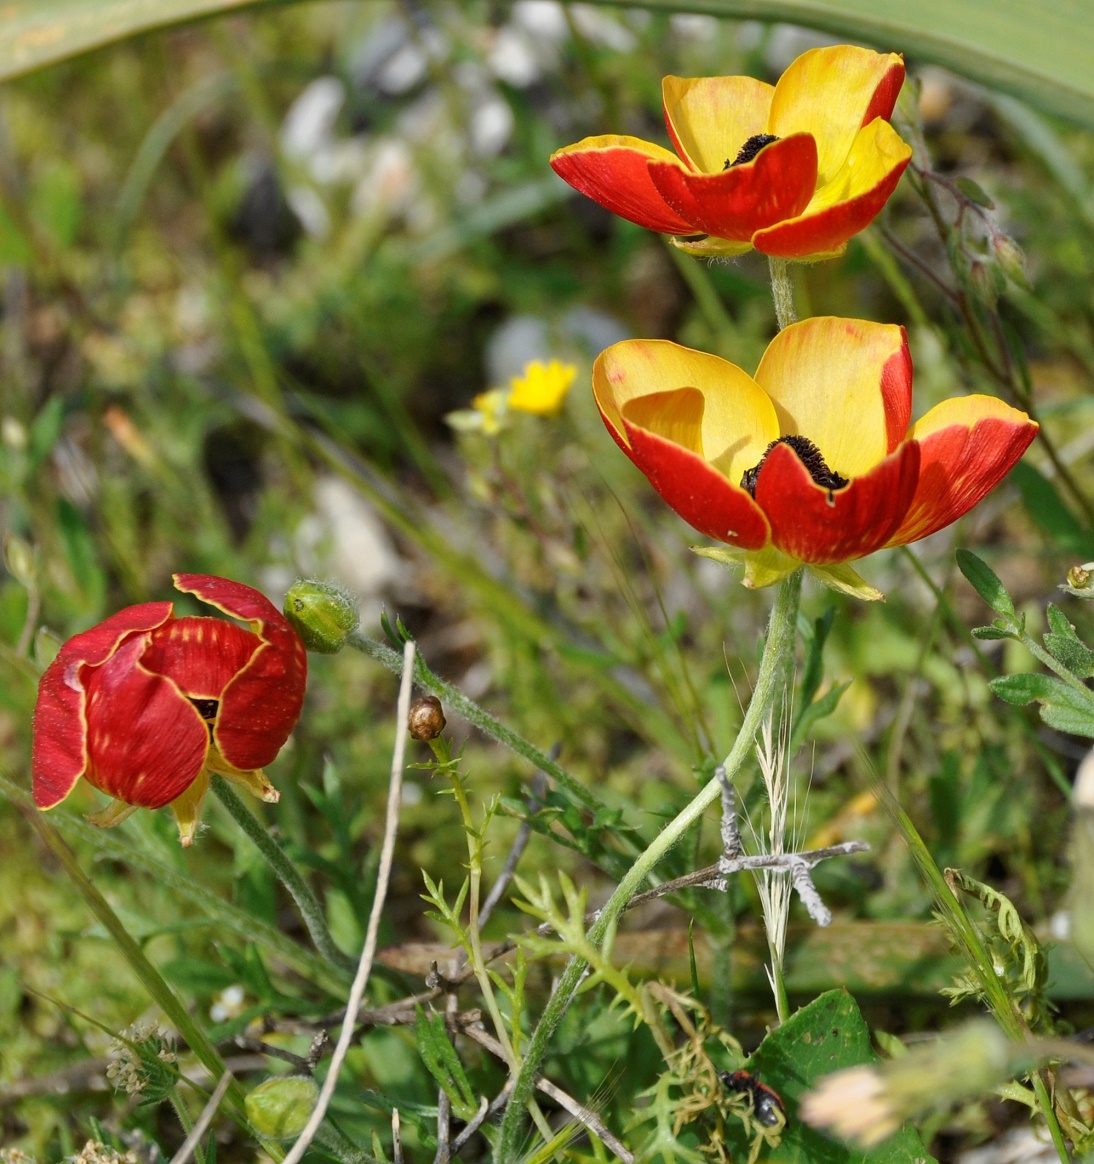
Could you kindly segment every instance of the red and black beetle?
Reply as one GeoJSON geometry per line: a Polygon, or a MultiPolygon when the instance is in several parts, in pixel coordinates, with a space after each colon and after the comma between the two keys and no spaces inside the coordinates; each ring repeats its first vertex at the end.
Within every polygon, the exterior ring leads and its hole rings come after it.
{"type": "Polygon", "coordinates": [[[754,1116],[758,1123],[766,1127],[776,1127],[786,1123],[786,1111],[781,1099],[775,1090],[759,1081],[756,1077],[743,1069],[732,1072],[724,1072],[720,1074],[721,1081],[728,1090],[746,1094],[751,1098],[754,1116]]]}

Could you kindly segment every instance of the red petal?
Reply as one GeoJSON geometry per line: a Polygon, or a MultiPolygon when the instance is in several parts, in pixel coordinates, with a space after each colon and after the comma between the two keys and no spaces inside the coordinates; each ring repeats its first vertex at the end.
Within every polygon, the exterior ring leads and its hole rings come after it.
{"type": "Polygon", "coordinates": [[[757,250],[774,257],[801,258],[839,251],[851,237],[869,225],[881,210],[897,185],[910,159],[910,156],[899,162],[870,189],[864,193],[814,213],[805,214],[791,221],[783,222],[757,232],[752,241],[757,250]]]}
{"type": "Polygon", "coordinates": [[[569,184],[613,213],[648,229],[665,234],[686,235],[696,233],[695,226],[669,208],[652,183],[648,168],[652,158],[661,159],[661,164],[682,168],[682,164],[665,149],[638,140],[614,136],[591,138],[555,153],[550,160],[551,167],[569,184]]]}
{"type": "Polygon", "coordinates": [[[142,670],[138,661],[148,642],[143,634],[126,641],[101,667],[84,667],[87,688],[88,760],[86,779],[102,791],[128,803],[156,809],[173,801],[192,784],[204,765],[209,743],[209,730],[194,707],[169,680],[142,670]]]}
{"type": "Polygon", "coordinates": [[[68,640],[41,678],[33,720],[32,766],[34,800],[39,809],[50,809],[65,799],[87,767],[85,701],[82,664],[99,665],[106,661],[129,635],[151,630],[171,618],[172,604],[167,601],[128,607],[94,627],[68,640]]]}
{"type": "Polygon", "coordinates": [[[171,679],[188,698],[219,699],[228,683],[243,669],[261,644],[256,635],[233,623],[218,618],[190,616],[173,620],[153,633],[149,646],[141,660],[141,665],[150,672],[171,679]]]}
{"type": "Polygon", "coordinates": [[[769,527],[763,514],[746,491],[736,486],[695,453],[630,423],[624,417],[623,421],[631,447],[620,445],[671,508],[695,529],[713,539],[748,550],[760,549],[769,543],[769,527]]]}
{"type": "Polygon", "coordinates": [[[913,366],[906,329],[901,325],[902,343],[900,349],[887,360],[882,370],[880,384],[886,422],[886,432],[889,453],[893,452],[906,436],[911,414],[913,375],[913,366]]]}
{"type": "Polygon", "coordinates": [[[757,230],[801,214],[814,194],[817,174],[816,143],[810,134],[795,134],[769,144],[749,163],[735,166],[715,174],[692,173],[677,165],[654,161],[648,163],[650,179],[666,203],[684,219],[708,234],[736,241],[748,241],[757,230]]]}
{"type": "Polygon", "coordinates": [[[232,616],[248,622],[263,644],[224,690],[214,730],[215,742],[226,761],[243,771],[261,768],[273,761],[298,720],[303,702],[307,671],[306,652],[298,635],[281,613],[260,592],[242,584],[213,576],[178,574],[174,576],[176,588],[194,595],[232,616]]]}
{"type": "Polygon", "coordinates": [[[770,521],[772,542],[785,553],[804,562],[819,565],[834,564],[858,559],[885,545],[900,524],[915,490],[920,458],[917,444],[909,442],[843,489],[831,491],[815,484],[796,454],[785,444],[777,445],[768,456],[757,479],[756,500],[770,521]]]}
{"type": "MultiPolygon", "coordinates": [[[[903,545],[924,538],[952,523],[979,503],[1015,465],[1036,435],[1038,425],[1025,418],[1025,422],[997,417],[988,417],[969,426],[957,423],[938,429],[915,442],[921,449],[918,485],[904,519],[889,541],[889,545],[903,545]]],[[[1009,409],[1017,417],[1023,415],[1009,409]]]]}
{"type": "Polygon", "coordinates": [[[902,58],[898,61],[893,61],[875,91],[861,123],[865,126],[878,117],[888,120],[891,116],[905,79],[905,66],[902,58]]]}

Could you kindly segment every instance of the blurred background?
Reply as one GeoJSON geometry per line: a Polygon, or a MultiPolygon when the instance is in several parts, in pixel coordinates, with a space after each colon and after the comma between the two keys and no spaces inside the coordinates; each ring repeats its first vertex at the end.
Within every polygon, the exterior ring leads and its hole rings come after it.
{"type": "MultiPolygon", "coordinates": [[[[6,571],[0,578],[0,740],[6,778],[28,787],[30,716],[47,631],[61,640],[126,604],[173,597],[172,571],[217,573],[261,588],[277,603],[299,575],[338,581],[360,596],[363,631],[380,638],[380,613],[401,617],[430,666],[561,761],[614,807],[614,819],[577,825],[546,813],[524,861],[527,870],[565,867],[598,899],[610,886],[612,832],[651,833],[688,798],[732,742],[771,597],[687,550],[697,537],[662,505],[604,432],[587,386],[592,358],[624,336],[665,337],[715,352],[752,371],[776,327],[761,255],[706,266],[575,194],[547,168],[551,151],[592,133],[625,132],[663,143],[661,76],[747,73],[770,80],[823,35],[794,27],[534,0],[510,4],[314,3],[269,8],[148,34],[30,73],[0,89],[0,460],[6,571]],[[557,417],[510,413],[501,432],[455,431],[445,418],[540,359],[575,365],[577,382],[557,417]]],[[[907,55],[910,76],[895,121],[902,133],[918,124],[932,177],[907,176],[881,218],[837,261],[795,269],[798,311],[906,324],[915,362],[915,413],[962,391],[989,391],[1037,412],[1049,440],[970,517],[907,551],[876,554],[860,570],[888,599],[867,607],[807,584],[801,624],[808,639],[826,635],[822,693],[854,679],[796,761],[802,844],[867,839],[871,853],[819,871],[818,882],[840,919],[822,945],[805,946],[789,985],[798,1001],[846,981],[876,1024],[903,1033],[940,1022],[949,973],[926,893],[867,786],[874,770],[913,816],[940,863],[992,880],[1048,935],[1066,889],[1066,783],[1086,746],[993,699],[989,677],[1036,663],[967,635],[990,614],[954,568],[953,548],[966,545],[992,564],[1036,629],[1070,566],[1092,557],[1094,141],[1089,131],[907,55]]],[[[148,1012],[147,999],[13,802],[0,807],[0,1140],[57,1159],[112,1113],[172,1142],[153,1114],[133,1113],[103,1078],[109,1036],[148,1012]]],[[[315,657],[301,726],[270,772],[284,799],[261,815],[318,879],[338,943],[358,949],[371,892],[393,734],[395,679],[361,654],[315,657]]],[[[235,937],[167,886],[75,836],[85,868],[168,978],[216,1029],[267,1008],[235,937]]],[[[195,850],[178,850],[169,814],[140,813],[111,835],[292,935],[300,926],[266,868],[215,804],[195,850]]],[[[426,773],[409,773],[384,946],[448,940],[425,915],[420,869],[451,877],[466,848],[455,809],[426,773]]],[[[737,929],[756,925],[755,890],[745,883],[705,912],[700,965],[705,1002],[744,1042],[759,1039],[772,1008],[760,964],[737,929]]],[[[427,1096],[430,1085],[402,1032],[376,1031],[353,1066],[363,1086],[427,1096]]],[[[535,773],[454,720],[477,794],[521,800],[535,773]]],[[[686,915],[662,905],[628,921],[638,966],[666,974],[648,934],[663,933],[687,981],[686,915]]],[[[1091,979],[1065,952],[1054,960],[1053,996],[1076,1027],[1091,1022],[1091,979]]],[[[977,1104],[944,1129],[959,1146],[998,1136],[1014,1116],[977,1104]]],[[[619,1056],[618,1032],[558,1071],[597,1079],[619,1056]]],[[[681,873],[718,851],[713,826],[691,852],[674,855],[681,873]]],[[[498,865],[519,822],[495,821],[498,865]]],[[[89,811],[102,798],[82,787],[63,810],[89,811]]],[[[1083,634],[1093,620],[1073,599],[1065,611],[1083,634]]],[[[494,920],[499,937],[522,924],[514,909],[494,920]]]]}

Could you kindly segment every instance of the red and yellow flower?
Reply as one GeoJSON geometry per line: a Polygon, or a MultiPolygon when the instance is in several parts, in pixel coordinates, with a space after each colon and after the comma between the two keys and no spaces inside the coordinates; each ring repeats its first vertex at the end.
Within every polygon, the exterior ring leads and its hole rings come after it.
{"type": "Polygon", "coordinates": [[[34,800],[41,810],[53,808],[67,797],[81,777],[115,799],[112,804],[89,819],[103,826],[118,824],[139,807],[158,808],[170,804],[177,819],[182,845],[190,845],[197,828],[202,804],[213,772],[241,785],[266,802],[280,799],[262,769],[274,760],[298,720],[303,701],[307,669],[305,649],[296,631],[264,595],[246,585],[213,576],[177,573],[175,586],[248,626],[213,617],[175,616],[172,602],[155,602],[129,607],[66,642],[41,678],[35,711],[32,760],[34,800]]]}
{"type": "Polygon", "coordinates": [[[770,344],[754,377],[723,359],[661,340],[627,340],[605,349],[593,365],[594,396],[608,431],[668,504],[695,529],[726,546],[698,550],[708,556],[745,565],[745,586],[768,586],[805,564],[827,584],[865,598],[881,597],[846,564],[882,548],[914,542],[948,525],[976,505],[1018,461],[1039,428],[1027,415],[990,396],[976,395],[946,400],[911,426],[912,364],[903,327],[832,317],[815,317],[786,327],[770,344]]]}
{"type": "Polygon", "coordinates": [[[792,259],[817,259],[841,253],[849,239],[872,221],[892,193],[911,156],[911,150],[888,123],[905,76],[902,57],[849,46],[810,49],[791,64],[774,87],[749,77],[664,78],[663,113],[676,154],[641,139],[618,135],[593,136],[554,153],[550,164],[567,182],[614,213],[651,230],[676,236],[675,244],[694,254],[735,255],[753,248],[771,256],[792,259]]]}

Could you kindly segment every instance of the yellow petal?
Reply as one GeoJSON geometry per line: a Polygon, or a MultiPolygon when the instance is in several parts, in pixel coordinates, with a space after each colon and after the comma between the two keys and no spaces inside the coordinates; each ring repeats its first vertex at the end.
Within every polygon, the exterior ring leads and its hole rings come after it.
{"type": "Polygon", "coordinates": [[[819,179],[817,190],[800,217],[808,217],[839,203],[848,202],[869,192],[911,157],[912,151],[887,121],[876,119],[855,134],[844,163],[823,179],[819,179]]]}
{"type": "Polygon", "coordinates": [[[901,327],[833,317],[812,317],[781,330],[768,347],[755,376],[774,404],[782,435],[804,435],[817,446],[830,469],[850,479],[864,474],[885,458],[891,448],[885,389],[892,393],[891,408],[904,416],[895,440],[902,439],[910,397],[911,368],[901,327]]]}
{"type": "Polygon", "coordinates": [[[773,406],[757,383],[739,367],[714,356],[661,340],[627,340],[611,346],[598,356],[593,369],[594,396],[605,421],[623,445],[628,444],[621,416],[625,407],[630,421],[641,425],[665,423],[685,437],[680,443],[703,457],[734,482],[758,461],[767,445],[779,435],[777,418],[773,406]],[[701,397],[702,410],[694,394],[679,394],[681,388],[695,389],[701,397]],[[659,398],[647,403],[633,404],[645,396],[659,398]],[[657,408],[665,408],[663,419],[656,420],[657,408]]]}
{"type": "Polygon", "coordinates": [[[736,158],[741,148],[750,137],[767,131],[768,116],[775,89],[770,85],[744,76],[691,78],[668,76],[662,82],[664,111],[669,132],[681,155],[698,172],[717,173],[736,158]]]}
{"type": "MultiPolygon", "coordinates": [[[[882,54],[848,45],[810,49],[794,61],[779,80],[772,100],[769,131],[780,137],[797,132],[811,132],[816,139],[818,150],[818,186],[827,183],[845,162],[856,134],[867,121],[880,91],[888,91],[894,101],[904,74],[903,59],[897,54],[882,54]]],[[[885,101],[884,117],[891,111],[892,101],[885,101]]]]}

